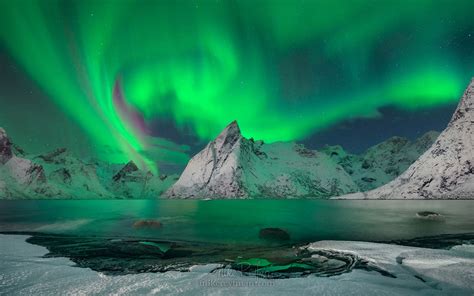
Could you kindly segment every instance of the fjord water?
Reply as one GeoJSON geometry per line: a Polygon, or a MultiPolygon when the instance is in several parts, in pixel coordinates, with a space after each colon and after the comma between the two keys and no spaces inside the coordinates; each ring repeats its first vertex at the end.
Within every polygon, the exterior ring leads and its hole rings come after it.
{"type": "Polygon", "coordinates": [[[398,200],[386,201],[342,200],[338,201],[324,200],[218,200],[206,201],[184,200],[32,200],[28,201],[0,201],[0,232],[18,231],[104,237],[146,238],[181,241],[207,242],[237,245],[257,245],[263,243],[258,236],[260,229],[268,227],[282,228],[290,234],[291,243],[303,243],[326,240],[387,241],[445,234],[466,233],[474,231],[474,201],[463,200],[455,201],[410,201],[398,200]],[[135,228],[132,224],[141,219],[153,219],[162,222],[161,228],[135,228]],[[417,218],[416,213],[422,211],[433,211],[442,215],[443,219],[430,220],[417,218]]]}

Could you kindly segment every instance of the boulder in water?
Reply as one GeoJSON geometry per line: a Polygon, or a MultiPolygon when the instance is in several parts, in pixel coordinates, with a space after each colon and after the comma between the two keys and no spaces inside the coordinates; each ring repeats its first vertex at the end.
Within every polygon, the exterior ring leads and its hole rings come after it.
{"type": "Polygon", "coordinates": [[[160,228],[162,227],[162,223],[160,221],[156,220],[137,220],[133,225],[134,228],[160,228]]]}
{"type": "Polygon", "coordinates": [[[288,232],[279,228],[264,228],[260,230],[259,234],[259,238],[262,239],[276,241],[286,241],[290,239],[290,236],[288,232]]]}
{"type": "Polygon", "coordinates": [[[420,211],[422,212],[418,212],[416,215],[417,218],[429,220],[444,220],[444,217],[440,214],[435,212],[427,211],[420,211]]]}

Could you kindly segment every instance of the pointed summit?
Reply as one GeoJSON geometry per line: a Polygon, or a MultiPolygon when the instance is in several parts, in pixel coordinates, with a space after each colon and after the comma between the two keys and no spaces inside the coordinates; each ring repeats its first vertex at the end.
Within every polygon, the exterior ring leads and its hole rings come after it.
{"type": "Polygon", "coordinates": [[[236,120],[234,120],[226,126],[221,132],[218,136],[218,138],[224,135],[229,134],[240,134],[240,128],[236,120]]]}
{"type": "Polygon", "coordinates": [[[216,150],[219,151],[226,147],[228,148],[233,146],[238,140],[242,138],[242,137],[239,126],[236,120],[235,120],[228,124],[225,128],[217,137],[214,141],[216,150]]]}
{"type": "Polygon", "coordinates": [[[240,128],[237,121],[238,120],[234,120],[230,123],[229,123],[223,131],[223,132],[227,130],[232,131],[239,133],[240,133],[240,128]]]}
{"type": "Polygon", "coordinates": [[[326,197],[356,191],[357,187],[347,173],[326,156],[317,152],[306,149],[301,145],[290,143],[263,144],[263,142],[244,138],[236,121],[233,121],[212,141],[201,151],[191,159],[177,182],[164,195],[171,198],[215,198],[288,197],[299,197],[303,196],[320,197],[326,197]]]}

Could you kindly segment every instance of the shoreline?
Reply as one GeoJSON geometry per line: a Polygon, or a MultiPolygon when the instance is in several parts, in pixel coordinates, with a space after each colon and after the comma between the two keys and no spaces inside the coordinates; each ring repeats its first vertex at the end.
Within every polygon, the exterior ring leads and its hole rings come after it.
{"type": "Polygon", "coordinates": [[[35,291],[35,295],[54,295],[59,293],[102,294],[125,294],[130,295],[164,293],[171,295],[202,293],[210,294],[221,293],[245,294],[252,291],[265,295],[283,295],[292,291],[307,295],[322,293],[329,295],[336,295],[356,292],[367,295],[380,295],[381,291],[388,295],[419,295],[420,292],[427,295],[444,295],[449,294],[468,295],[473,293],[474,246],[461,245],[451,250],[441,250],[363,242],[345,241],[321,241],[307,245],[310,250],[332,250],[338,252],[352,254],[392,274],[396,277],[388,277],[375,272],[356,269],[340,275],[329,277],[308,276],[303,278],[275,279],[257,279],[243,275],[235,270],[224,274],[211,272],[216,266],[196,265],[188,272],[171,271],[162,273],[144,273],[121,275],[108,275],[85,268],[76,267],[69,259],[62,257],[45,258],[47,248],[27,243],[28,235],[8,235],[0,234],[0,260],[3,266],[0,270],[0,277],[3,285],[2,292],[13,292],[18,295],[26,295],[35,291]]]}

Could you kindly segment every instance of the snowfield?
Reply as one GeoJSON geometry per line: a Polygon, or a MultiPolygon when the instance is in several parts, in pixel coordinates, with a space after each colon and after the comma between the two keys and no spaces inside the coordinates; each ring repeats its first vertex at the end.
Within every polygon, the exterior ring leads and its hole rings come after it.
{"type": "Polygon", "coordinates": [[[352,253],[363,258],[396,276],[396,278],[384,276],[377,272],[369,272],[357,269],[351,272],[329,278],[312,276],[301,278],[270,280],[241,275],[238,271],[230,271],[223,273],[209,273],[215,266],[196,266],[189,272],[146,273],[117,276],[107,276],[89,269],[74,267],[72,262],[65,258],[42,258],[48,252],[45,248],[25,243],[27,236],[17,235],[0,235],[0,294],[11,295],[153,295],[284,295],[292,294],[297,295],[474,295],[474,246],[458,246],[448,250],[438,250],[372,243],[341,241],[322,241],[306,246],[313,250],[329,250],[352,253]]]}

